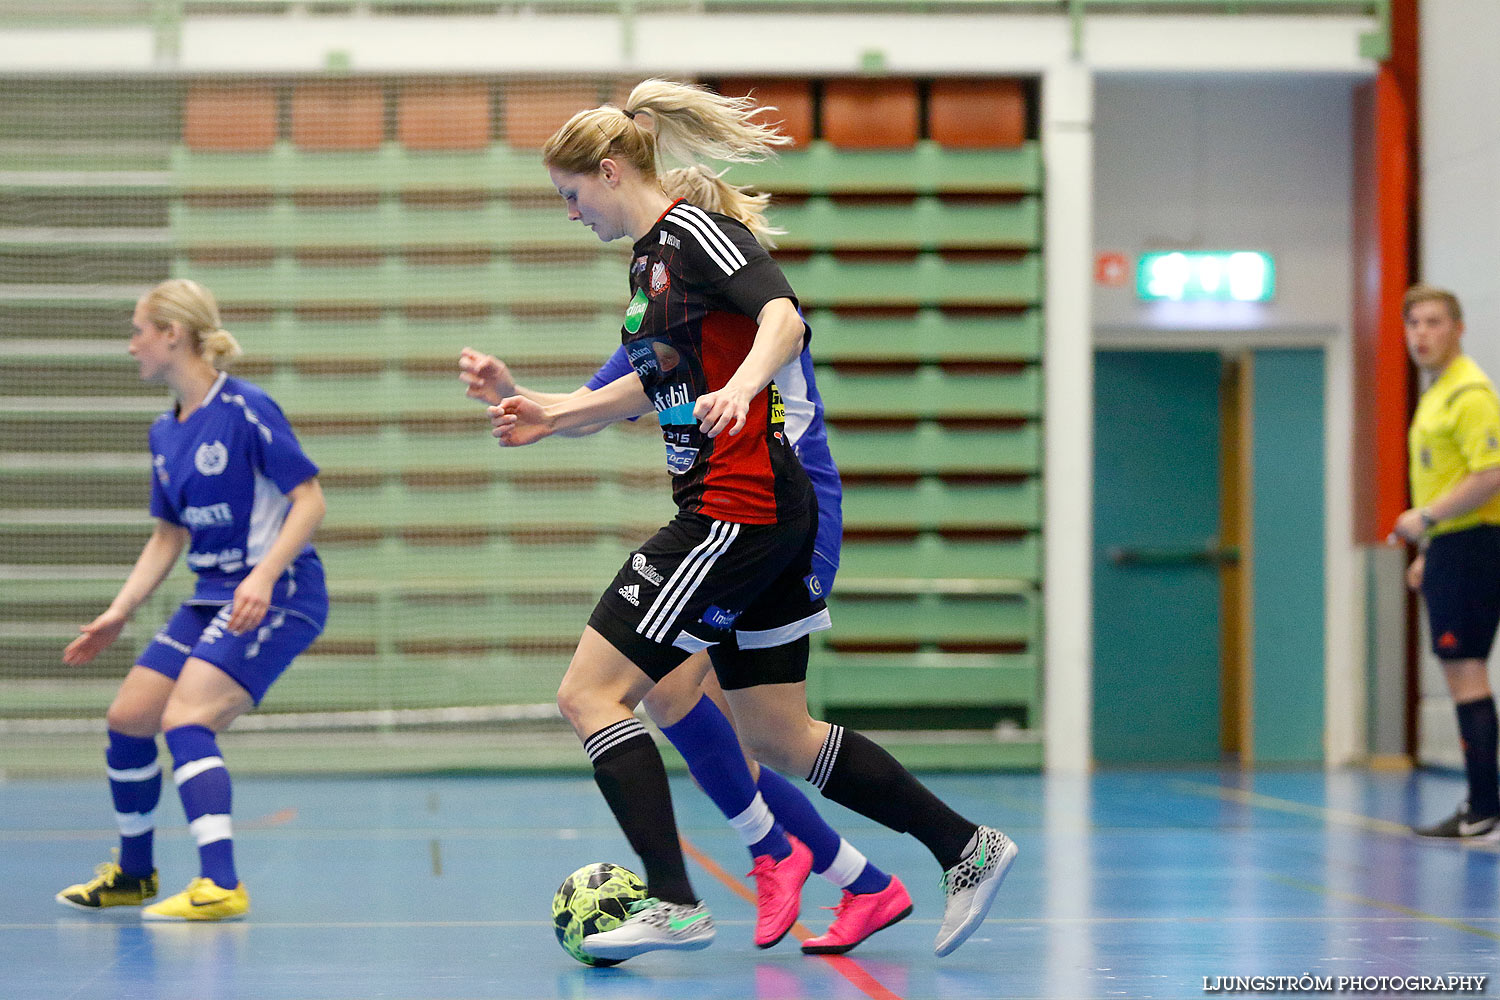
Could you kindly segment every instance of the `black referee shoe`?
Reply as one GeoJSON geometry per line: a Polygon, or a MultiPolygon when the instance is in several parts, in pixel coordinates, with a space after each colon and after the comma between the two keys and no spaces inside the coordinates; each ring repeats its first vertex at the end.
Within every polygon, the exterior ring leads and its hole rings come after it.
{"type": "Polygon", "coordinates": [[[1491,840],[1500,839],[1500,831],[1496,831],[1500,823],[1500,816],[1478,817],[1471,812],[1469,804],[1465,801],[1454,814],[1443,820],[1430,826],[1413,828],[1413,832],[1421,837],[1467,840],[1491,840]]]}

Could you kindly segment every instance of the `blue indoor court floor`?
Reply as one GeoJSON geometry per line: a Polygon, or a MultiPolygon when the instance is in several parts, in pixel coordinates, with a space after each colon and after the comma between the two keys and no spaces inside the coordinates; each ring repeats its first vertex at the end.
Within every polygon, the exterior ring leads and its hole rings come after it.
{"type": "MultiPolygon", "coordinates": [[[[914,915],[842,958],[803,957],[791,937],[767,952],[751,945],[753,909],[745,897],[749,859],[731,830],[685,777],[672,779],[694,885],[715,913],[720,936],[706,952],[646,954],[612,970],[577,965],[554,941],[548,903],[561,877],[588,861],[609,860],[637,866],[588,777],[240,778],[235,785],[237,860],[253,901],[242,924],[144,925],[130,908],[86,914],[59,907],[52,895],[109,856],[111,814],[104,781],[0,781],[0,999],[215,1000],[478,1000],[482,998],[601,998],[607,1000],[1022,998],[1203,997],[1228,977],[1427,977],[1500,974],[1500,847],[1422,842],[1406,833],[1404,823],[1446,815],[1464,794],[1455,775],[1298,772],[1132,771],[1069,780],[1032,775],[928,775],[929,784],[961,812],[1007,829],[1022,850],[988,922],[958,951],[941,960],[931,952],[941,904],[936,864],[919,844],[818,799],[849,840],[911,887],[914,915]]],[[[178,891],[197,872],[195,853],[170,786],[160,808],[157,853],[164,893],[178,891]]],[[[805,892],[801,928],[821,933],[838,892],[815,876],[805,892]]],[[[1415,995],[1377,987],[1359,996],[1415,995]]]]}

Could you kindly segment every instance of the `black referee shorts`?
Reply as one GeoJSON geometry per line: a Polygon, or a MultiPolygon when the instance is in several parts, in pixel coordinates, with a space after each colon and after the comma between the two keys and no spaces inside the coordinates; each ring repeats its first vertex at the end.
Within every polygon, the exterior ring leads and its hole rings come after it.
{"type": "Polygon", "coordinates": [[[1438,535],[1432,538],[1427,549],[1421,590],[1427,606],[1433,653],[1441,660],[1488,659],[1500,619],[1500,525],[1479,525],[1470,528],[1438,535]]]}
{"type": "Polygon", "coordinates": [[[691,654],[723,644],[742,651],[768,651],[732,658],[740,667],[720,672],[721,685],[728,689],[805,679],[807,644],[793,645],[811,633],[831,626],[822,593],[811,566],[817,515],[813,512],[769,526],[718,521],[698,514],[680,514],[631,554],[597,604],[587,623],[657,682],[691,654]],[[787,658],[769,652],[789,646],[787,658]]]}

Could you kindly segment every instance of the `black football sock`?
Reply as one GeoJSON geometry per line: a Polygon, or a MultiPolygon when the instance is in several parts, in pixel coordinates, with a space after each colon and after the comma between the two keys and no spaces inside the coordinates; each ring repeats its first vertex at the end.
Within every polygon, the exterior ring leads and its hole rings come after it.
{"type": "Polygon", "coordinates": [[[929,849],[945,871],[957,864],[978,827],[955,812],[926,788],[888,752],[858,732],[832,725],[808,780],[822,791],[824,796],[898,832],[911,833],[929,849]]]}
{"type": "Polygon", "coordinates": [[[1466,773],[1469,789],[1469,805],[1471,814],[1478,817],[1489,817],[1500,815],[1500,782],[1497,778],[1497,713],[1493,696],[1486,697],[1456,705],[1459,732],[1463,746],[1466,773]]]}
{"type": "Polygon", "coordinates": [[[593,762],[595,780],[631,845],[644,862],[648,894],[664,901],[690,904],[698,901],[689,881],[675,823],[669,785],[661,756],[642,723],[633,717],[603,728],[586,739],[583,746],[593,762]]]}

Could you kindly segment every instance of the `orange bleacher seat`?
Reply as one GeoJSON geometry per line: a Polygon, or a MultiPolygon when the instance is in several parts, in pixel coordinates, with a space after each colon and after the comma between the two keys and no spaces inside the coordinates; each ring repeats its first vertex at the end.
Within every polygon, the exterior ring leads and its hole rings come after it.
{"type": "Polygon", "coordinates": [[[805,147],[814,138],[813,105],[810,81],[798,79],[760,79],[736,78],[719,81],[719,92],[725,95],[738,97],[750,94],[757,105],[773,106],[776,110],[760,116],[757,120],[766,124],[776,124],[783,133],[793,138],[794,142],[791,148],[805,147]]]}
{"type": "Polygon", "coordinates": [[[300,149],[322,151],[378,149],[385,139],[385,95],[378,82],[301,82],[294,87],[291,105],[291,127],[293,143],[300,149]]]}
{"type": "Polygon", "coordinates": [[[1022,145],[1026,137],[1026,96],[1020,80],[1012,79],[946,79],[933,81],[929,93],[929,131],[931,138],[943,146],[953,148],[1013,148],[1022,145]]]}
{"type": "Polygon", "coordinates": [[[919,99],[915,82],[908,79],[846,79],[826,81],[822,112],[822,135],[834,147],[846,149],[906,148],[915,144],[919,133],[919,99]]]}
{"type": "Polygon", "coordinates": [[[397,135],[402,146],[415,150],[469,150],[486,148],[490,140],[491,102],[489,85],[478,81],[410,83],[402,87],[397,100],[397,135]]]}
{"type": "Polygon", "coordinates": [[[577,112],[599,106],[602,101],[600,88],[595,82],[579,83],[518,83],[507,87],[504,96],[503,131],[505,142],[512,147],[526,149],[540,149],[550,137],[577,112]]]}
{"type": "Polygon", "coordinates": [[[184,104],[183,139],[188,148],[197,151],[261,151],[271,149],[277,138],[277,98],[274,86],[256,82],[252,84],[194,84],[189,87],[184,104]]]}

